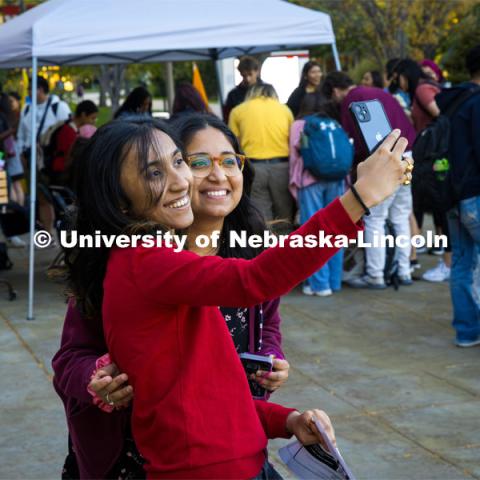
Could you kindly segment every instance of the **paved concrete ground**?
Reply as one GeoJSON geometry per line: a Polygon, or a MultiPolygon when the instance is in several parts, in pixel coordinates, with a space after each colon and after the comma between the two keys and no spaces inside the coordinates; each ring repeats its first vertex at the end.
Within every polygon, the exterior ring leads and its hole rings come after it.
{"type": "MultiPolygon", "coordinates": [[[[359,479],[383,480],[420,479],[446,480],[480,478],[480,348],[461,350],[452,345],[453,333],[450,326],[451,309],[447,284],[434,285],[419,281],[398,291],[358,291],[347,289],[330,298],[306,298],[297,290],[284,299],[282,309],[285,352],[292,365],[289,383],[271,399],[300,408],[320,407],[330,414],[336,428],[339,447],[359,479]]],[[[0,479],[58,479],[66,448],[66,430],[62,406],[52,389],[50,359],[58,346],[64,311],[62,287],[46,279],[44,272],[52,252],[41,252],[37,264],[36,289],[36,321],[26,322],[26,251],[11,251],[15,266],[12,271],[0,276],[11,279],[20,294],[15,302],[6,302],[4,293],[0,289],[0,370],[1,386],[0,407],[0,479]]],[[[276,461],[276,450],[281,441],[271,443],[271,456],[276,461]]],[[[421,261],[430,267],[436,259],[422,255],[421,261]]]]}

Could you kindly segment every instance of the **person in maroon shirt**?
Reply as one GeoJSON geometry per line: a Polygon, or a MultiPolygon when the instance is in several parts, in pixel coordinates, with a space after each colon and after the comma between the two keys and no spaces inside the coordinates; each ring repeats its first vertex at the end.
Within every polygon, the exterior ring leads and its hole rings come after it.
{"type": "MultiPolygon", "coordinates": [[[[187,251],[177,251],[167,246],[149,248],[145,245],[83,249],[75,246],[65,252],[71,286],[79,308],[87,317],[102,318],[108,348],[113,360],[127,375],[135,393],[132,416],[133,435],[146,464],[147,475],[152,478],[264,478],[266,438],[297,436],[304,445],[322,441],[311,421],[313,416],[319,417],[333,439],[333,430],[326,414],[317,410],[300,413],[269,402],[253,401],[244,372],[218,305],[252,305],[283,294],[320,267],[337,248],[298,248],[287,243],[284,248],[270,248],[251,260],[198,255],[187,251]]],[[[100,128],[84,152],[76,189],[78,196],[75,229],[79,234],[94,235],[97,230],[107,235],[151,233],[159,230],[188,228],[193,220],[190,199],[192,176],[172,135],[164,124],[154,119],[139,118],[110,123],[100,128]]],[[[326,234],[354,237],[361,227],[355,224],[366,210],[390,195],[399,184],[411,178],[408,163],[400,160],[408,142],[395,130],[384,142],[377,152],[358,168],[358,179],[354,187],[329,206],[315,215],[295,233],[303,237],[324,230],[326,234]]],[[[219,159],[215,158],[211,168],[220,168],[219,159]]]]}
{"type": "MultiPolygon", "coordinates": [[[[361,86],[356,86],[347,74],[340,72],[332,72],[326,78],[322,88],[325,95],[340,104],[342,125],[354,142],[356,162],[362,161],[368,154],[355,124],[349,111],[349,107],[352,102],[366,101],[376,99],[381,102],[392,128],[397,128],[408,141],[408,149],[412,148],[415,137],[415,132],[404,111],[398,102],[392,95],[380,88],[361,86]]],[[[412,198],[410,185],[404,185],[399,187],[392,196],[372,209],[371,215],[365,218],[365,242],[372,242],[374,238],[384,234],[387,217],[392,222],[396,235],[400,235],[410,238],[410,228],[409,217],[412,210],[412,198]]],[[[349,285],[356,288],[365,288],[382,289],[386,288],[384,273],[386,250],[382,247],[373,247],[365,248],[366,263],[364,275],[357,276],[347,280],[349,285]]],[[[405,242],[403,246],[398,246],[397,252],[399,283],[406,286],[412,284],[410,269],[410,242],[405,242]]]]}

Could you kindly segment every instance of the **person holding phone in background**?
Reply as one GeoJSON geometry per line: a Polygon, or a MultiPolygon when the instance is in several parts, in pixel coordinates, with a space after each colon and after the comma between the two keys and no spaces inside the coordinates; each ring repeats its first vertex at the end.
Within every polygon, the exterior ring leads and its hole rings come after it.
{"type": "MultiPolygon", "coordinates": [[[[356,164],[366,158],[369,154],[349,111],[349,107],[352,102],[360,102],[372,100],[378,100],[382,105],[390,124],[391,128],[399,129],[408,141],[408,151],[412,148],[415,137],[415,131],[397,100],[390,94],[379,88],[360,86],[356,86],[348,75],[342,72],[331,72],[325,79],[322,87],[324,95],[340,104],[342,125],[350,137],[354,139],[355,157],[356,164]]],[[[410,238],[409,216],[412,209],[411,185],[402,185],[386,200],[372,209],[370,216],[364,217],[365,227],[365,242],[371,242],[375,236],[383,235],[385,231],[385,223],[388,217],[394,226],[396,235],[405,235],[410,238]]],[[[386,285],[384,277],[385,257],[385,248],[372,246],[365,250],[366,266],[364,275],[349,279],[348,284],[353,287],[360,288],[385,289],[386,285]]],[[[410,260],[410,243],[404,247],[398,247],[398,273],[400,285],[411,285],[410,260]]]]}

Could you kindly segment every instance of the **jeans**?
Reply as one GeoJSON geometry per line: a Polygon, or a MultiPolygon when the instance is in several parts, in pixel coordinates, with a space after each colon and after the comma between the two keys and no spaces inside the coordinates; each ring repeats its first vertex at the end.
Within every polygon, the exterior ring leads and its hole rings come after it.
{"type": "MultiPolygon", "coordinates": [[[[402,277],[410,277],[410,252],[411,250],[409,217],[412,210],[412,196],[410,186],[400,186],[396,192],[380,204],[370,209],[372,215],[363,217],[365,228],[365,241],[369,243],[373,241],[374,236],[384,235],[385,222],[387,218],[391,221],[395,229],[396,235],[403,235],[407,237],[409,241],[404,242],[405,247],[396,247],[396,257],[398,261],[398,274],[402,277]]],[[[382,247],[373,247],[366,247],[366,272],[369,276],[377,278],[382,276],[383,278],[386,258],[386,249],[382,247]]]]}
{"type": "MultiPolygon", "coordinates": [[[[344,180],[337,181],[320,181],[316,183],[300,189],[298,194],[300,211],[300,222],[303,224],[316,212],[320,209],[325,207],[344,192],[344,180]]],[[[323,267],[306,280],[305,284],[311,287],[314,292],[330,289],[334,291],[340,290],[341,286],[343,266],[343,249],[339,250],[323,267]]]]}
{"type": "Polygon", "coordinates": [[[480,195],[461,201],[458,207],[448,213],[448,218],[450,230],[450,238],[452,245],[452,261],[450,283],[450,288],[453,307],[453,326],[456,332],[457,341],[476,341],[480,335],[479,285],[480,279],[478,256],[480,251],[480,195]]]}
{"type": "Polygon", "coordinates": [[[253,480],[283,480],[283,478],[268,461],[269,460],[266,460],[262,468],[262,469],[257,476],[252,479],[253,480]]]}

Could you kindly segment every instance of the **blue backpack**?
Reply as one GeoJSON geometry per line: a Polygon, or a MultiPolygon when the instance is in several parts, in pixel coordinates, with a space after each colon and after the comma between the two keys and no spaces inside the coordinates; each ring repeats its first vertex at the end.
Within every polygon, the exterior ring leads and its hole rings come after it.
{"type": "Polygon", "coordinates": [[[354,152],[353,147],[346,133],[338,122],[330,118],[313,115],[305,117],[305,125],[302,134],[300,152],[303,159],[304,168],[310,171],[317,178],[331,181],[344,179],[350,171],[352,165],[354,152]]]}

